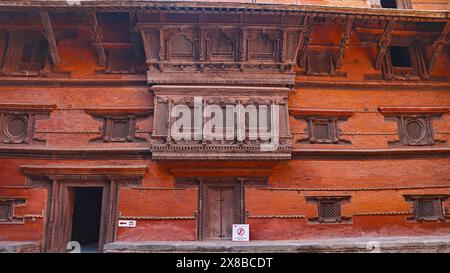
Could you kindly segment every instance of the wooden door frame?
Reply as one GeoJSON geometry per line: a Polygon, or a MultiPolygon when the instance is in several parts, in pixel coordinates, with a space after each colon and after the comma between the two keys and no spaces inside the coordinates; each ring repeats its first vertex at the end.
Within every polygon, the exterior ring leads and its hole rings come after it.
{"type": "MultiPolygon", "coordinates": [[[[205,200],[207,200],[207,187],[214,186],[233,186],[233,198],[236,198],[237,195],[239,199],[238,204],[239,208],[235,211],[239,215],[235,215],[235,219],[238,219],[238,222],[242,223],[246,223],[245,202],[245,189],[243,181],[230,178],[210,178],[208,179],[203,179],[199,180],[198,187],[198,192],[197,196],[198,200],[197,216],[197,240],[201,241],[205,240],[204,235],[205,222],[204,221],[206,211],[205,210],[205,200]]],[[[233,205],[235,204],[233,201],[233,205]]]]}
{"type": "Polygon", "coordinates": [[[94,187],[103,186],[101,225],[101,235],[99,238],[99,251],[103,249],[104,244],[112,242],[116,240],[116,233],[118,217],[117,207],[119,187],[126,186],[136,186],[141,184],[142,178],[149,168],[145,165],[98,165],[94,166],[72,165],[25,165],[20,167],[21,171],[27,178],[27,184],[34,188],[47,188],[47,205],[45,221],[45,229],[42,250],[45,252],[64,252],[66,246],[59,246],[58,244],[63,238],[64,229],[61,227],[63,219],[61,210],[64,208],[63,197],[64,192],[68,192],[63,188],[71,185],[77,187],[94,187]]]}

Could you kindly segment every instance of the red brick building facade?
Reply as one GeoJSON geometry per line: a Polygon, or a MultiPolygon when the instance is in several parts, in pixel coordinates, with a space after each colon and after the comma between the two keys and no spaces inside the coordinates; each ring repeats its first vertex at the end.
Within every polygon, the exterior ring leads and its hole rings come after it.
{"type": "Polygon", "coordinates": [[[249,223],[252,240],[297,240],[359,237],[448,236],[450,231],[448,210],[450,206],[450,126],[449,41],[450,21],[447,1],[320,1],[225,1],[183,2],[107,0],[93,1],[1,1],[0,7],[0,238],[2,242],[37,242],[34,251],[64,251],[69,241],[98,244],[99,251],[111,242],[230,240],[232,223],[249,223]],[[278,119],[279,144],[273,152],[260,149],[263,138],[250,139],[248,133],[240,140],[235,125],[240,121],[247,125],[249,113],[236,111],[232,140],[175,140],[171,128],[176,120],[170,112],[180,103],[195,110],[195,97],[201,97],[203,106],[267,106],[270,112],[267,120],[278,119]],[[118,227],[119,220],[136,220],[136,227],[118,227]]]}

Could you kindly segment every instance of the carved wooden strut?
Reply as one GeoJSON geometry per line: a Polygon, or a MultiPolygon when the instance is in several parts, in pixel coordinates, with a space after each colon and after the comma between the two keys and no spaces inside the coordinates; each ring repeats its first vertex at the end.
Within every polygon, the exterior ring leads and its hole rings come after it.
{"type": "Polygon", "coordinates": [[[381,37],[380,38],[378,44],[378,51],[376,59],[375,67],[376,69],[380,69],[384,57],[386,53],[387,48],[389,45],[392,37],[392,33],[396,20],[394,20],[396,19],[388,21],[388,22],[381,37]]]}
{"type": "Polygon", "coordinates": [[[336,61],[336,69],[338,69],[342,66],[344,58],[345,49],[350,39],[350,36],[352,28],[354,17],[355,16],[349,16],[347,20],[345,25],[343,34],[341,38],[339,48],[339,52],[336,61]]]}
{"type": "Polygon", "coordinates": [[[48,46],[50,55],[52,59],[53,64],[56,66],[60,64],[61,60],[59,54],[55,36],[51,22],[48,12],[40,12],[40,15],[42,23],[44,27],[44,35],[46,38],[48,42],[48,46]]]}
{"type": "Polygon", "coordinates": [[[433,68],[445,45],[448,43],[447,38],[450,31],[450,22],[447,22],[441,34],[440,35],[433,44],[433,50],[432,55],[428,69],[428,73],[430,73],[431,69],[433,68]]]}
{"type": "Polygon", "coordinates": [[[106,66],[106,56],[104,48],[102,42],[102,36],[100,27],[98,24],[97,17],[95,12],[89,12],[88,15],[92,33],[92,38],[93,42],[92,43],[95,49],[96,49],[97,55],[98,60],[97,61],[99,66],[106,66]]]}

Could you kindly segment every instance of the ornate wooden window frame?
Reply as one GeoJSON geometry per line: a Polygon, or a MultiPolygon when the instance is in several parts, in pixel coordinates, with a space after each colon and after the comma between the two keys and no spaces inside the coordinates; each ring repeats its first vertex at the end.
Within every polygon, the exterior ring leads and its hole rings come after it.
{"type": "MultiPolygon", "coordinates": [[[[48,52],[48,43],[44,36],[41,32],[28,30],[9,30],[8,35],[4,35],[4,39],[7,39],[7,48],[5,52],[4,61],[0,71],[3,75],[24,76],[47,76],[51,71],[51,64],[48,52]],[[35,64],[27,63],[21,63],[21,59],[25,42],[30,41],[40,44],[42,47],[39,52],[35,52],[35,49],[32,50],[31,54],[39,54],[34,59],[38,58],[40,62],[35,64]],[[40,67],[32,67],[37,64],[40,67]]],[[[32,60],[33,56],[31,56],[32,60]]]]}
{"type": "Polygon", "coordinates": [[[400,140],[389,141],[388,144],[396,146],[400,145],[407,146],[429,146],[441,143],[445,143],[445,140],[435,139],[432,121],[437,118],[448,112],[448,108],[442,107],[380,107],[379,110],[385,117],[385,121],[397,122],[397,132],[400,140]],[[422,132],[419,138],[415,138],[410,135],[407,130],[407,127],[410,122],[414,122],[418,124],[422,127],[422,132]]]}
{"type": "Polygon", "coordinates": [[[423,47],[420,40],[415,39],[408,37],[407,38],[393,37],[391,43],[389,44],[384,57],[382,68],[383,77],[388,80],[425,80],[429,78],[428,71],[424,57],[423,47]],[[403,46],[408,48],[411,61],[411,67],[397,67],[393,66],[390,53],[389,46],[403,46]]]}
{"type": "Polygon", "coordinates": [[[36,120],[43,117],[48,117],[51,112],[56,109],[56,105],[40,105],[23,103],[25,104],[0,104],[0,142],[6,144],[31,144],[35,142],[45,143],[45,140],[36,138],[34,137],[36,120]],[[13,120],[20,120],[24,122],[24,131],[19,134],[11,133],[9,126],[13,120]]]}
{"type": "Polygon", "coordinates": [[[130,107],[128,108],[90,108],[86,109],[86,112],[95,118],[102,120],[103,124],[101,128],[102,137],[93,139],[90,141],[117,142],[144,142],[148,140],[145,138],[137,137],[136,134],[137,129],[136,124],[137,119],[145,118],[149,116],[153,113],[153,108],[149,107],[135,108],[137,107],[130,107]],[[113,130],[115,122],[126,122],[127,130],[125,136],[121,137],[115,137],[113,130]]]}
{"type": "Polygon", "coordinates": [[[317,206],[317,217],[308,218],[308,223],[325,223],[329,224],[332,223],[336,224],[343,223],[351,223],[351,217],[342,216],[341,208],[342,204],[350,202],[351,196],[307,196],[305,198],[307,203],[315,203],[317,206]],[[327,204],[333,204],[334,208],[335,217],[324,217],[323,213],[324,205],[327,204]]]}
{"type": "Polygon", "coordinates": [[[299,108],[292,108],[288,110],[294,118],[306,121],[307,125],[306,131],[307,135],[307,139],[300,139],[296,142],[307,142],[313,144],[351,144],[351,142],[340,137],[341,131],[339,128],[339,123],[347,121],[352,115],[354,111],[342,109],[321,109],[299,108]],[[315,124],[327,124],[329,138],[325,139],[319,139],[316,134],[315,124]]]}
{"type": "Polygon", "coordinates": [[[26,203],[26,199],[24,198],[4,198],[0,197],[0,205],[7,204],[5,205],[9,206],[9,210],[7,219],[1,218],[0,219],[0,225],[3,224],[23,224],[25,219],[21,216],[16,216],[14,211],[16,207],[20,206],[24,206],[26,203]]]}
{"type": "Polygon", "coordinates": [[[444,202],[447,202],[450,196],[446,195],[436,194],[438,195],[404,195],[405,201],[413,203],[412,210],[413,217],[408,218],[407,220],[420,222],[427,221],[446,221],[450,218],[446,216],[447,212],[446,207],[444,207],[444,202]],[[424,216],[419,214],[420,208],[420,201],[431,201],[434,208],[435,215],[431,216],[424,216]]]}
{"type": "MultiPolygon", "coordinates": [[[[397,9],[412,9],[412,5],[411,0],[393,0],[397,2],[396,3],[397,9]]],[[[381,5],[381,0],[371,0],[370,3],[371,3],[371,7],[376,8],[383,8],[381,5]]]]}

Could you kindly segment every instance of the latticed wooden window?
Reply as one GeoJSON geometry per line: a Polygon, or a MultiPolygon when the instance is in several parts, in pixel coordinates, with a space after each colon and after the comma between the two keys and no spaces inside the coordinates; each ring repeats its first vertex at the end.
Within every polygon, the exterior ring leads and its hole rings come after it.
{"type": "Polygon", "coordinates": [[[110,118],[106,118],[104,133],[104,138],[103,136],[104,141],[112,141],[116,142],[129,141],[133,141],[135,132],[134,125],[135,127],[135,122],[133,118],[123,117],[112,117],[110,118]]]}
{"type": "Polygon", "coordinates": [[[10,200],[0,200],[0,222],[10,222],[12,219],[12,206],[13,202],[10,200]]]}
{"type": "Polygon", "coordinates": [[[342,216],[341,211],[341,204],[350,201],[350,196],[306,196],[306,201],[310,203],[315,203],[317,206],[317,217],[309,218],[308,217],[308,221],[312,223],[337,223],[350,222],[351,217],[346,217],[342,216]]]}
{"type": "Polygon", "coordinates": [[[448,195],[420,195],[416,196],[412,195],[406,195],[405,197],[406,201],[413,202],[413,212],[414,216],[412,218],[408,218],[409,220],[424,221],[433,221],[444,220],[446,219],[445,212],[443,208],[443,201],[448,200],[448,195]]]}
{"type": "Polygon", "coordinates": [[[340,205],[339,201],[334,199],[335,200],[319,200],[318,205],[318,210],[319,222],[340,222],[341,216],[340,209],[340,205]]]}
{"type": "Polygon", "coordinates": [[[416,200],[415,209],[415,215],[417,220],[438,220],[442,218],[443,217],[441,200],[437,198],[435,199],[420,199],[416,200]]]}
{"type": "Polygon", "coordinates": [[[336,143],[339,141],[337,127],[337,123],[335,119],[308,119],[309,143],[336,143]]]}
{"type": "Polygon", "coordinates": [[[128,135],[129,124],[128,120],[113,120],[112,125],[112,138],[126,138],[128,135]]]}

